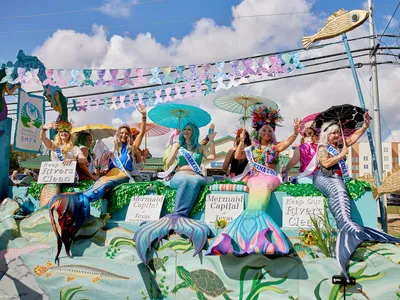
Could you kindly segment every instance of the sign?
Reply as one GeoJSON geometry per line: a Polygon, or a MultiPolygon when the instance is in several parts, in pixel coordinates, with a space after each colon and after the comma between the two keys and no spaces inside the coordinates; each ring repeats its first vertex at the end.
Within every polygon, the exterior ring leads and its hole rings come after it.
{"type": "Polygon", "coordinates": [[[41,141],[40,136],[41,128],[45,121],[45,102],[43,97],[27,94],[23,89],[19,89],[18,97],[17,118],[16,128],[14,138],[14,145],[16,150],[27,152],[40,153],[41,141]]]}
{"type": "Polygon", "coordinates": [[[38,183],[42,184],[53,183],[74,183],[75,179],[76,165],[76,161],[72,161],[70,165],[63,165],[63,162],[59,161],[50,161],[48,162],[42,162],[41,165],[39,174],[38,179],[38,183]]]}
{"type": "Polygon", "coordinates": [[[165,195],[145,195],[143,196],[133,196],[131,199],[126,216],[125,221],[128,222],[138,222],[151,221],[158,220],[160,216],[161,211],[164,200],[165,195]]]}
{"type": "Polygon", "coordinates": [[[214,168],[222,168],[223,164],[223,162],[211,162],[211,167],[214,168]]]}
{"type": "Polygon", "coordinates": [[[282,227],[301,227],[299,228],[311,227],[312,223],[310,219],[310,215],[312,217],[324,214],[324,202],[323,197],[296,197],[286,196],[288,197],[283,197],[282,202],[283,206],[282,207],[283,214],[282,223],[282,227]]]}
{"type": "Polygon", "coordinates": [[[243,211],[244,205],[244,194],[208,194],[206,198],[205,218],[205,222],[208,224],[215,225],[215,221],[220,219],[225,218],[228,223],[237,217],[243,211]]]}

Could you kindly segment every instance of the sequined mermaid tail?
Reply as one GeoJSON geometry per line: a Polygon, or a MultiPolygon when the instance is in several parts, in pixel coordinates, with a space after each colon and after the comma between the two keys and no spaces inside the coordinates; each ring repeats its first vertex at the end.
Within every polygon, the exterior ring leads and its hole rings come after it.
{"type": "Polygon", "coordinates": [[[236,218],[214,239],[205,255],[229,255],[242,256],[252,254],[287,254],[290,248],[284,235],[280,229],[272,219],[265,211],[269,201],[272,192],[280,185],[280,181],[277,177],[260,174],[258,176],[252,177],[248,180],[249,196],[247,208],[236,218]]]}
{"type": "Polygon", "coordinates": [[[90,207],[89,203],[97,200],[101,198],[107,190],[123,183],[128,182],[129,178],[122,171],[117,168],[112,168],[107,174],[96,181],[91,188],[82,193],[64,193],[53,196],[50,201],[49,208],[50,218],[52,226],[57,238],[57,252],[55,260],[57,260],[63,244],[64,244],[67,255],[70,256],[70,247],[75,236],[85,221],[90,215],[90,207]],[[58,212],[58,221],[61,231],[61,236],[57,229],[54,217],[54,211],[58,212]]]}
{"type": "Polygon", "coordinates": [[[188,237],[195,247],[194,256],[198,254],[202,249],[207,241],[210,230],[205,222],[188,218],[191,210],[196,200],[201,187],[205,183],[205,179],[199,175],[191,175],[183,171],[175,174],[170,183],[170,186],[177,189],[174,213],[165,216],[156,221],[146,223],[136,231],[134,238],[138,255],[142,262],[148,264],[147,251],[151,248],[154,241],[158,242],[163,238],[172,232],[188,237]]]}
{"type": "Polygon", "coordinates": [[[338,177],[325,177],[320,174],[316,174],[314,178],[314,186],[324,194],[328,199],[328,205],[330,210],[335,218],[337,227],[339,231],[336,242],[336,258],[340,267],[341,267],[343,273],[348,279],[348,274],[346,270],[346,264],[360,243],[364,241],[375,241],[385,243],[400,243],[400,239],[387,234],[384,232],[367,227],[362,226],[354,222],[351,218],[351,210],[350,201],[344,181],[338,177]]]}
{"type": "Polygon", "coordinates": [[[61,190],[61,186],[58,184],[45,184],[43,187],[43,188],[40,195],[40,207],[43,207],[47,205],[52,197],[56,195],[60,194],[61,190]]]}

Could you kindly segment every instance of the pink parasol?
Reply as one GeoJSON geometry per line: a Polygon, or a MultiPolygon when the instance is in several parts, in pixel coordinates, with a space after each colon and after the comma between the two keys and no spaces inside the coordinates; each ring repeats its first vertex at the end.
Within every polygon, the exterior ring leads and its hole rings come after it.
{"type": "MultiPolygon", "coordinates": [[[[147,148],[147,137],[152,137],[159,136],[167,134],[170,130],[171,129],[157,124],[155,123],[146,123],[145,143],[145,148],[147,148]]],[[[131,124],[127,124],[132,128],[130,129],[134,128],[137,130],[140,128],[141,124],[142,123],[129,123],[131,124]]]]}
{"type": "Polygon", "coordinates": [[[307,128],[312,127],[313,124],[315,120],[316,116],[320,115],[318,114],[320,113],[315,113],[310,115],[309,115],[302,119],[302,121],[300,127],[300,133],[303,137],[304,133],[304,130],[307,128]]]}

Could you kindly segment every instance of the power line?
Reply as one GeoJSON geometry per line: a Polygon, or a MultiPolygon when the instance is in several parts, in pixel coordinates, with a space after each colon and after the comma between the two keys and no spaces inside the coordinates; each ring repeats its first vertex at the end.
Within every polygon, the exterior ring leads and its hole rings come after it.
{"type": "MultiPolygon", "coordinates": [[[[97,7],[93,8],[77,10],[64,11],[60,12],[44,13],[28,15],[16,16],[10,16],[0,17],[0,20],[22,19],[25,18],[43,17],[47,16],[58,15],[74,13],[90,12],[95,11],[100,11],[104,9],[104,7],[97,7]]],[[[163,2],[166,0],[151,0],[153,1],[140,2],[128,3],[123,6],[128,7],[144,4],[148,4],[158,2],[163,2]]]]}
{"type": "Polygon", "coordinates": [[[382,37],[385,33],[391,22],[398,9],[400,5],[400,1],[399,1],[394,12],[393,13],[390,19],[385,28],[385,30],[384,30],[382,35],[378,43],[380,43],[382,39],[382,37]]]}

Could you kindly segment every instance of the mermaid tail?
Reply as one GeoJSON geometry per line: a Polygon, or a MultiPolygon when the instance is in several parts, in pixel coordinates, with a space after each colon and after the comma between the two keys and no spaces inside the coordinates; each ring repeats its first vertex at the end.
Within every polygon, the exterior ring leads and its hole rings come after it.
{"type": "Polygon", "coordinates": [[[51,200],[49,206],[50,221],[57,238],[57,253],[55,259],[55,263],[59,256],[63,244],[64,244],[66,253],[70,258],[70,248],[73,240],[76,234],[85,221],[90,215],[90,207],[88,198],[81,193],[65,193],[54,196],[51,200]],[[54,211],[56,211],[58,215],[58,221],[61,231],[61,236],[57,229],[54,217],[54,211]]]}
{"type": "Polygon", "coordinates": [[[287,254],[290,248],[284,235],[280,229],[272,219],[265,211],[270,199],[271,192],[279,186],[280,181],[277,177],[260,174],[249,179],[247,184],[249,188],[249,196],[247,208],[235,219],[214,239],[205,255],[229,255],[242,256],[252,254],[287,254]]]}
{"type": "Polygon", "coordinates": [[[205,255],[228,255],[243,256],[253,254],[269,254],[273,255],[278,254],[287,254],[290,248],[283,234],[280,229],[272,219],[268,215],[265,211],[258,210],[258,211],[245,210],[224,229],[215,239],[211,244],[205,255]]]}
{"type": "Polygon", "coordinates": [[[148,260],[146,256],[148,250],[151,248],[153,241],[157,240],[157,243],[172,231],[180,235],[186,236],[193,243],[195,250],[193,256],[197,255],[203,248],[207,240],[210,230],[205,222],[191,219],[186,217],[175,214],[169,214],[156,221],[147,223],[142,227],[137,230],[134,236],[134,240],[136,241],[136,249],[140,259],[144,264],[148,264],[148,260]]]}
{"type": "Polygon", "coordinates": [[[328,197],[328,205],[330,210],[334,216],[339,233],[336,242],[336,258],[340,267],[341,267],[343,274],[348,278],[346,267],[348,261],[360,243],[364,241],[375,241],[383,243],[400,243],[400,239],[380,231],[367,227],[362,226],[354,222],[351,218],[351,211],[350,200],[344,183],[341,178],[333,177],[327,177],[317,174],[314,178],[314,186],[326,196],[328,197]]]}
{"type": "Polygon", "coordinates": [[[57,247],[58,245],[55,261],[57,260],[63,243],[67,254],[70,258],[70,253],[69,253],[72,242],[76,234],[85,221],[90,215],[90,207],[89,203],[100,199],[106,191],[129,180],[125,173],[117,168],[112,168],[107,174],[96,181],[91,188],[82,193],[64,193],[53,196],[50,201],[49,208],[50,218],[52,226],[57,238],[57,247]],[[58,220],[61,230],[61,237],[57,229],[53,213],[56,210],[58,214],[58,220]]]}
{"type": "Polygon", "coordinates": [[[43,188],[40,195],[40,207],[43,207],[47,205],[52,197],[58,194],[60,194],[61,190],[61,186],[58,184],[45,184],[43,187],[43,188]]]}
{"type": "Polygon", "coordinates": [[[113,168],[105,175],[101,177],[87,190],[83,194],[92,202],[96,201],[102,198],[107,191],[121,184],[126,183],[130,180],[125,173],[117,168],[113,168]]]}

